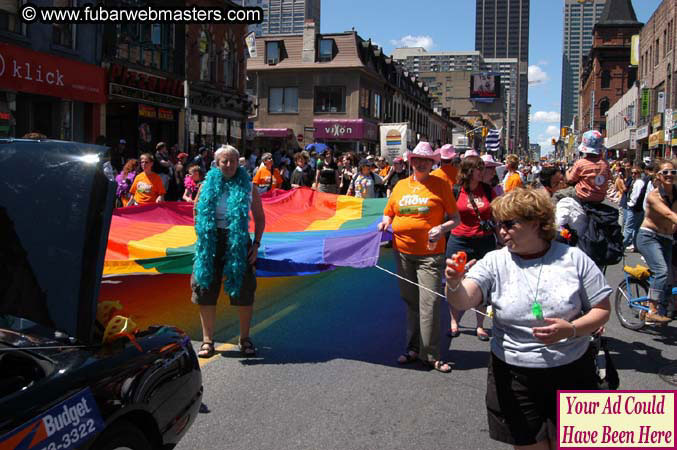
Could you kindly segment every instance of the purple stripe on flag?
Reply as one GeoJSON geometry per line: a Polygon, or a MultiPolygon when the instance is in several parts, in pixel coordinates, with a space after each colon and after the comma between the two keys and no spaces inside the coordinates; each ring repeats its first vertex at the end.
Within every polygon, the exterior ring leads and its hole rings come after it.
{"type": "Polygon", "coordinates": [[[381,233],[377,231],[370,231],[370,232],[353,236],[349,236],[325,239],[323,257],[325,263],[337,266],[347,266],[359,268],[372,267],[377,263],[379,255],[379,245],[381,241],[381,233]]]}

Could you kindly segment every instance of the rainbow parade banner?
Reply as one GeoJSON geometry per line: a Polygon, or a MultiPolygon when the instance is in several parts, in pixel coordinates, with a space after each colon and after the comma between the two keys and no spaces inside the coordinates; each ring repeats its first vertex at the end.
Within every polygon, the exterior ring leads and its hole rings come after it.
{"type": "MultiPolygon", "coordinates": [[[[257,262],[257,276],[264,277],[289,276],[314,274],[338,267],[364,268],[374,266],[378,261],[381,236],[376,227],[381,220],[386,199],[366,199],[323,193],[305,187],[288,191],[277,190],[262,195],[266,224],[257,262]]],[[[195,239],[192,204],[180,202],[168,203],[115,209],[113,214],[104,266],[104,276],[140,274],[190,274],[192,270],[195,239]]],[[[250,233],[254,231],[253,221],[250,221],[250,233]]]]}

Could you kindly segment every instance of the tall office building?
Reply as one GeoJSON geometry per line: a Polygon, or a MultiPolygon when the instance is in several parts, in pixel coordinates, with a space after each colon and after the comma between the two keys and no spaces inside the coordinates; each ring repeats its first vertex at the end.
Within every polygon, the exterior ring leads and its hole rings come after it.
{"type": "Polygon", "coordinates": [[[516,125],[518,132],[517,142],[508,144],[513,148],[519,148],[522,152],[526,152],[528,148],[528,86],[529,24],[530,0],[476,0],[476,7],[475,50],[479,51],[484,58],[516,58],[519,62],[517,87],[513,94],[517,96],[518,111],[516,125]]]}
{"type": "Polygon", "coordinates": [[[599,21],[607,0],[565,0],[564,11],[564,25],[563,48],[561,106],[561,120],[560,127],[571,125],[574,115],[578,113],[580,78],[579,72],[582,59],[587,55],[592,45],[594,25],[599,21]]]}
{"type": "Polygon", "coordinates": [[[249,30],[255,32],[257,36],[266,35],[276,35],[303,34],[303,27],[306,19],[314,19],[316,26],[316,30],[320,31],[320,22],[321,0],[234,0],[234,2],[240,5],[253,7],[258,6],[262,8],[264,12],[264,21],[260,24],[250,25],[249,30]]]}
{"type": "MultiPolygon", "coordinates": [[[[517,101],[515,93],[517,82],[518,60],[514,58],[484,58],[479,51],[452,51],[430,52],[421,47],[396,48],[392,56],[394,60],[398,61],[410,72],[420,77],[430,87],[430,93],[434,100],[434,107],[449,109],[452,116],[460,113],[453,106],[457,98],[451,95],[455,88],[454,84],[460,82],[458,78],[449,76],[449,72],[491,72],[499,74],[503,91],[506,115],[504,125],[506,129],[503,134],[514,140],[516,133],[516,123],[517,101]],[[506,125],[509,119],[510,125],[506,125]]],[[[463,98],[467,100],[467,93],[463,98]]]]}

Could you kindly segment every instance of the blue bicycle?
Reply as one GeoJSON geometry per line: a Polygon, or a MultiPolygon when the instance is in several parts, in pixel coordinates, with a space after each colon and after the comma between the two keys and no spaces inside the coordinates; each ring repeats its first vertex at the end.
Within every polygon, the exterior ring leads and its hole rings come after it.
{"type": "MultiPolygon", "coordinates": [[[[642,328],[646,325],[645,316],[649,310],[648,304],[649,300],[648,293],[651,280],[651,275],[647,267],[639,265],[633,268],[626,265],[624,268],[624,280],[619,284],[615,294],[615,313],[621,325],[626,328],[633,330],[638,330],[642,328]]],[[[677,287],[672,286],[672,295],[677,295],[677,287]]]]}

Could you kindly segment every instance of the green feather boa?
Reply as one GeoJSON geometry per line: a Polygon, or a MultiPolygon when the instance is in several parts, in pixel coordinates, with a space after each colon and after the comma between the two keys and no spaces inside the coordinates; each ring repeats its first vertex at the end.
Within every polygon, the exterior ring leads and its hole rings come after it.
{"type": "Polygon", "coordinates": [[[223,194],[227,196],[226,203],[227,207],[226,218],[228,234],[226,257],[223,273],[225,278],[224,291],[232,297],[237,297],[240,292],[244,273],[247,266],[247,258],[249,235],[248,228],[251,197],[251,181],[246,171],[239,166],[236,173],[231,179],[226,180],[218,168],[212,168],[208,173],[201,190],[196,210],[195,227],[197,237],[193,270],[194,279],[200,287],[207,289],[212,281],[214,273],[214,255],[216,254],[217,236],[216,207],[223,194]]]}

